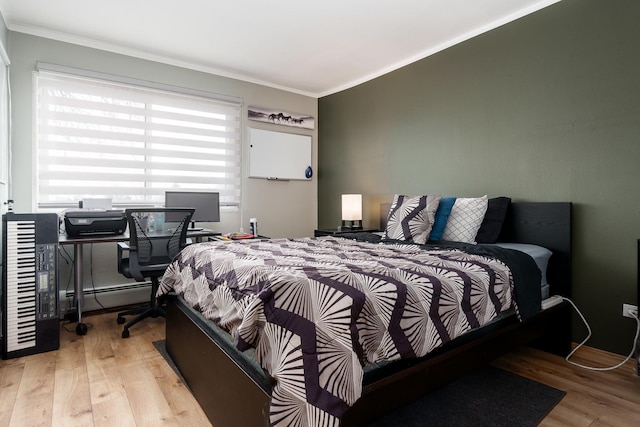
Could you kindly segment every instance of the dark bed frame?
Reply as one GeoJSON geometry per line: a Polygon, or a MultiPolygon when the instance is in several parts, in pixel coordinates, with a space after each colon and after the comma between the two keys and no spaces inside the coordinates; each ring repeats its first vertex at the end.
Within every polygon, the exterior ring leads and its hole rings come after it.
{"type": "MultiPolygon", "coordinates": [[[[571,312],[567,303],[563,302],[539,313],[525,322],[520,322],[512,315],[454,340],[425,357],[411,361],[398,361],[365,376],[362,396],[343,416],[340,426],[362,426],[427,393],[470,372],[522,344],[530,344],[559,355],[569,354],[571,339],[571,312]]],[[[204,412],[215,427],[248,426],[268,426],[271,384],[260,368],[245,355],[239,355],[228,338],[221,338],[216,327],[185,304],[181,298],[172,295],[167,301],[166,348],[204,412]]],[[[511,203],[499,241],[537,244],[553,251],[547,274],[551,295],[571,296],[571,203],[525,203],[511,203]]]]}

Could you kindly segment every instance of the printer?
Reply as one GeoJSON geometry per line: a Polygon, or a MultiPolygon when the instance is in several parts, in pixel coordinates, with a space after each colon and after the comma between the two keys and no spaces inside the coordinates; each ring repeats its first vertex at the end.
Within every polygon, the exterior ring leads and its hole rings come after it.
{"type": "Polygon", "coordinates": [[[104,209],[74,209],[65,211],[64,216],[64,221],[66,234],[71,237],[75,237],[93,235],[119,235],[124,233],[127,226],[127,222],[125,214],[123,210],[104,209]]]}

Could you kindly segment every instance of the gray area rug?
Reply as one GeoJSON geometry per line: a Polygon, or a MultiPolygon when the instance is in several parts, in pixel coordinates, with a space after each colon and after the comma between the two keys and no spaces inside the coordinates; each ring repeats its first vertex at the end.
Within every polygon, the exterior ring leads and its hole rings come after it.
{"type": "Polygon", "coordinates": [[[368,427],[388,427],[392,426],[415,427],[421,426],[438,427],[464,426],[487,427],[522,427],[537,426],[564,396],[566,392],[553,388],[492,366],[486,366],[435,391],[373,423],[368,427]]]}
{"type": "MultiPolygon", "coordinates": [[[[468,426],[479,427],[524,427],[537,426],[564,396],[565,392],[511,373],[492,366],[486,366],[421,398],[370,424],[369,427],[464,427],[468,426]]],[[[166,351],[164,339],[152,343],[185,384],[184,379],[166,351]]]]}

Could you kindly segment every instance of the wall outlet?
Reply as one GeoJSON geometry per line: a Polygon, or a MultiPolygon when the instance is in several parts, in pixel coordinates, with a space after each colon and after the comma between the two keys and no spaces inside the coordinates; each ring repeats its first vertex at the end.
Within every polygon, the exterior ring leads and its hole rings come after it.
{"type": "Polygon", "coordinates": [[[634,317],[638,318],[638,308],[636,305],[628,304],[623,304],[623,309],[622,313],[624,317],[634,318],[634,317]]]}

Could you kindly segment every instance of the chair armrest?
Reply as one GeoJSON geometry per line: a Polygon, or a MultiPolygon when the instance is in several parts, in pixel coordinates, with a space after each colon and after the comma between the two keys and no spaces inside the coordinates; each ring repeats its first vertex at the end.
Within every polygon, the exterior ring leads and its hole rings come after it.
{"type": "Polygon", "coordinates": [[[125,251],[129,252],[129,245],[125,242],[117,242],[117,269],[118,273],[123,274],[122,265],[123,255],[125,251]]]}
{"type": "Polygon", "coordinates": [[[137,247],[128,244],[124,242],[117,242],[117,262],[118,272],[139,282],[142,282],[146,280],[140,269],[137,258],[137,247]],[[124,256],[124,252],[128,252],[128,257],[124,256]]]}

